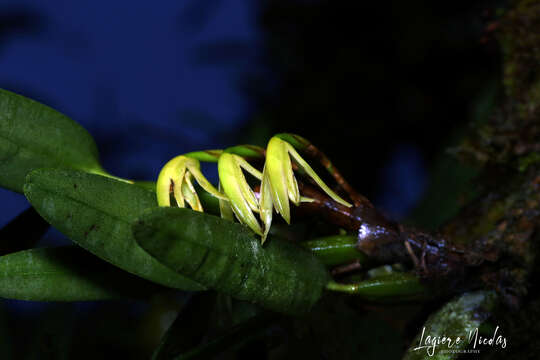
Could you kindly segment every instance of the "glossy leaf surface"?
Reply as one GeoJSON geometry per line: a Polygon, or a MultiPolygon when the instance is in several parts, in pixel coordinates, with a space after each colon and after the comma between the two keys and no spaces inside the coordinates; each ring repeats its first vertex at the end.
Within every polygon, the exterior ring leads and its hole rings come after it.
{"type": "Polygon", "coordinates": [[[33,169],[45,167],[68,167],[96,173],[104,173],[99,162],[97,147],[91,135],[80,125],[64,115],[49,107],[32,100],[8,91],[0,89],[0,186],[7,188],[14,191],[21,192],[27,174],[33,169]]]}
{"type": "Polygon", "coordinates": [[[313,255],[291,243],[277,239],[269,239],[267,246],[262,246],[255,235],[244,226],[212,216],[180,208],[159,208],[149,210],[134,225],[134,234],[139,244],[147,251],[172,269],[205,285],[241,300],[248,300],[275,311],[291,314],[306,313],[317,302],[328,280],[328,275],[324,267],[313,255]]]}
{"type": "Polygon", "coordinates": [[[25,250],[0,257],[0,298],[39,301],[80,301],[101,300],[126,297],[133,298],[143,297],[158,290],[159,286],[129,274],[102,261],[81,248],[73,246],[66,246],[55,248],[44,248],[25,250]]]}
{"type": "Polygon", "coordinates": [[[166,286],[187,290],[199,290],[204,287],[172,271],[149,255],[137,245],[132,235],[131,224],[144,209],[157,206],[154,193],[137,186],[101,176],[74,170],[50,169],[38,169],[29,174],[24,189],[26,197],[42,217],[77,244],[103,259],[131,273],[166,286]]]}

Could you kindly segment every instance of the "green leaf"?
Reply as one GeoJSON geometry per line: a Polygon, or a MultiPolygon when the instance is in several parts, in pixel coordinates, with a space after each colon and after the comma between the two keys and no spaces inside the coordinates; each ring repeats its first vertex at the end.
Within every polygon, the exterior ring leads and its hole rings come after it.
{"type": "Polygon", "coordinates": [[[328,274],[322,264],[315,259],[313,255],[291,243],[277,239],[270,239],[267,246],[263,247],[253,233],[246,227],[217,217],[179,208],[157,208],[147,211],[133,227],[135,237],[140,245],[147,251],[172,269],[205,285],[236,298],[253,302],[272,310],[289,314],[299,314],[308,312],[319,299],[324,287],[328,281],[328,274]]]}
{"type": "Polygon", "coordinates": [[[147,190],[155,193],[156,189],[156,183],[152,181],[134,181],[133,184],[137,186],[141,187],[147,190]]]}
{"type": "Polygon", "coordinates": [[[390,274],[375,277],[355,283],[330,283],[328,289],[333,290],[337,288],[351,294],[363,300],[379,303],[394,303],[410,301],[416,301],[430,298],[432,295],[428,288],[424,286],[415,274],[395,272],[390,274]]]}
{"type": "Polygon", "coordinates": [[[405,323],[403,309],[392,309],[379,307],[375,310],[360,308],[352,302],[350,297],[339,296],[329,293],[305,319],[295,319],[292,333],[287,334],[287,341],[281,345],[281,349],[273,354],[272,359],[331,359],[374,360],[399,359],[402,352],[402,335],[396,323],[405,323]]]}
{"type": "Polygon", "coordinates": [[[169,359],[180,360],[208,359],[213,358],[232,348],[237,348],[265,335],[269,326],[276,317],[272,315],[265,314],[265,315],[256,316],[242,323],[236,325],[228,329],[222,334],[211,339],[205,343],[198,346],[175,357],[169,359]]]}
{"type": "Polygon", "coordinates": [[[301,246],[313,252],[318,259],[325,265],[330,266],[344,265],[353,261],[358,261],[363,265],[367,264],[369,260],[367,256],[356,248],[357,241],[358,241],[357,237],[348,235],[334,235],[311,240],[300,243],[301,246]]]}
{"type": "Polygon", "coordinates": [[[137,245],[131,231],[131,224],[144,209],[157,206],[155,193],[134,185],[112,179],[75,170],[59,169],[38,169],[28,175],[24,190],[25,195],[41,216],[60,231],[82,247],[103,259],[129,272],[163,285],[186,290],[202,290],[202,286],[172,271],[149,255],[137,245]]]}
{"type": "Polygon", "coordinates": [[[0,89],[0,186],[7,188],[14,191],[21,192],[27,174],[33,169],[47,167],[68,167],[95,173],[105,173],[99,162],[97,147],[91,135],[81,126],[64,115],[47,106],[8,91],[0,89]]]}
{"type": "Polygon", "coordinates": [[[223,151],[227,153],[235,154],[249,160],[264,159],[266,150],[261,147],[253,145],[239,145],[233,146],[228,148],[223,151]]]}
{"type": "Polygon", "coordinates": [[[163,337],[158,347],[154,352],[152,356],[152,360],[164,360],[171,359],[179,354],[197,346],[208,331],[211,314],[216,302],[217,294],[212,291],[194,293],[183,307],[175,320],[163,337]]]}
{"type": "Polygon", "coordinates": [[[158,290],[159,286],[124,272],[100,260],[79,247],[71,246],[54,248],[44,248],[25,250],[0,257],[0,297],[12,299],[40,301],[85,301],[127,297],[132,298],[143,297],[158,290]]]}

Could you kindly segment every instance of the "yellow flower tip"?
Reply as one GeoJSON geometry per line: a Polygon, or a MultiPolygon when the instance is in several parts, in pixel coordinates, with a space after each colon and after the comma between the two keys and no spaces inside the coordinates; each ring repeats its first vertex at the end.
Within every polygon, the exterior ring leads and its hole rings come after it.
{"type": "Polygon", "coordinates": [[[263,170],[263,178],[260,189],[260,217],[264,225],[264,232],[261,240],[263,244],[266,239],[268,233],[271,226],[274,207],[272,196],[272,191],[266,167],[266,165],[263,170]]]}
{"type": "Polygon", "coordinates": [[[226,196],[216,189],[204,176],[201,172],[199,160],[181,155],[170,160],[162,169],[159,174],[156,186],[156,195],[159,206],[171,206],[170,201],[171,191],[178,206],[185,207],[186,201],[193,210],[202,212],[204,211],[198,195],[192,182],[193,177],[203,189],[219,199],[224,201],[228,200],[226,196]]]}
{"type": "Polygon", "coordinates": [[[266,242],[268,234],[268,230],[270,229],[265,229],[261,237],[261,245],[264,245],[265,241],[266,242]]]}
{"type": "Polygon", "coordinates": [[[281,215],[285,221],[289,224],[291,219],[289,201],[298,206],[302,202],[313,200],[305,198],[300,195],[296,178],[292,166],[292,160],[329,196],[337,202],[348,207],[353,206],[340,197],[327,186],[306,161],[302,158],[291,144],[277,136],[273,136],[269,142],[267,148],[265,167],[262,184],[262,188],[265,188],[265,183],[277,213],[281,215]]]}
{"type": "Polygon", "coordinates": [[[294,189],[289,188],[295,184],[289,179],[295,175],[292,172],[292,165],[287,150],[285,142],[277,137],[272,137],[268,144],[265,165],[265,169],[269,178],[262,180],[270,184],[271,194],[272,200],[277,212],[284,218],[287,223],[290,223],[290,218],[289,195],[295,193],[294,189]]]}
{"type": "Polygon", "coordinates": [[[339,196],[327,186],[324,182],[315,172],[312,168],[298,153],[293,146],[285,142],[284,142],[288,152],[292,158],[296,163],[308,176],[312,178],[319,187],[329,196],[335,201],[343,205],[349,207],[353,206],[339,196]]]}
{"type": "Polygon", "coordinates": [[[185,162],[187,158],[181,155],[174,158],[167,162],[160,172],[158,178],[156,186],[156,192],[158,204],[160,206],[170,206],[170,196],[171,190],[177,182],[179,185],[184,174],[180,174],[183,168],[185,172],[185,162]]]}
{"type": "MultiPolygon", "coordinates": [[[[234,221],[234,215],[230,202],[225,200],[219,199],[219,206],[221,218],[232,221],[234,221]]],[[[218,189],[220,192],[222,191],[221,184],[219,181],[218,185],[218,189]]]]}
{"type": "Polygon", "coordinates": [[[249,227],[259,235],[263,236],[263,230],[259,222],[254,215],[254,212],[260,212],[260,207],[255,195],[247,182],[243,173],[243,169],[259,179],[262,178],[262,174],[243,159],[240,156],[228,153],[223,153],[218,160],[218,169],[220,185],[228,198],[233,212],[238,220],[249,227]]]}

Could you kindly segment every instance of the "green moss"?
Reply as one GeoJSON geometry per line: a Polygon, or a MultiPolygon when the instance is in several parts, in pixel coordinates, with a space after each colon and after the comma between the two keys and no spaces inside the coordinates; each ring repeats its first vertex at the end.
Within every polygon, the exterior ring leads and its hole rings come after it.
{"type": "Polygon", "coordinates": [[[438,311],[429,317],[424,326],[424,331],[421,330],[411,345],[411,347],[404,357],[404,360],[424,359],[426,358],[435,359],[455,359],[460,355],[459,352],[439,352],[449,348],[445,345],[440,345],[436,346],[433,352],[429,351],[429,357],[426,348],[414,350],[415,348],[423,345],[427,335],[434,337],[450,336],[455,340],[458,336],[463,340],[459,344],[455,344],[451,350],[462,350],[469,346],[468,336],[470,331],[473,331],[481,325],[485,319],[484,313],[493,309],[495,305],[496,295],[492,292],[478,291],[463,294],[447,303],[438,311]]]}
{"type": "Polygon", "coordinates": [[[518,115],[521,120],[529,120],[535,118],[540,110],[540,73],[537,69],[540,62],[540,0],[522,0],[515,2],[513,9],[506,14],[501,21],[502,26],[499,36],[499,41],[504,58],[503,72],[504,76],[503,82],[507,96],[512,100],[516,102],[518,115]]]}
{"type": "Polygon", "coordinates": [[[523,157],[519,160],[519,171],[522,172],[526,171],[529,166],[536,163],[540,162],[540,153],[536,152],[533,152],[523,157]]]}

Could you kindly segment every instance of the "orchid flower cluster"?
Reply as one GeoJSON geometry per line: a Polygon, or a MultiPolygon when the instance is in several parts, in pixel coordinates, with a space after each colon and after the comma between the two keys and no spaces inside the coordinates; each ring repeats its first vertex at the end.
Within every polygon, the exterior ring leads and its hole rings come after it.
{"type": "Polygon", "coordinates": [[[301,196],[293,167],[293,162],[299,170],[309,177],[329,196],[337,202],[348,207],[352,206],[329,188],[287,140],[294,139],[297,145],[299,139],[303,145],[308,141],[296,135],[286,134],[279,134],[270,139],[266,150],[253,146],[237,146],[224,150],[212,150],[188,153],[171,159],[162,169],[157,180],[157,200],[159,206],[171,206],[171,193],[178,207],[185,207],[187,203],[193,210],[203,212],[203,207],[193,183],[193,179],[206,191],[219,200],[221,217],[232,220],[236,217],[240,223],[244,224],[261,237],[262,243],[266,240],[272,221],[274,210],[290,225],[290,202],[297,206],[302,202],[308,202],[313,200],[301,196]],[[217,189],[205,178],[200,169],[200,161],[218,162],[219,184],[217,189]],[[260,190],[257,196],[247,181],[244,171],[260,181],[260,190]],[[247,159],[266,156],[262,172],[250,164],[247,159]]]}

